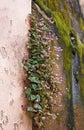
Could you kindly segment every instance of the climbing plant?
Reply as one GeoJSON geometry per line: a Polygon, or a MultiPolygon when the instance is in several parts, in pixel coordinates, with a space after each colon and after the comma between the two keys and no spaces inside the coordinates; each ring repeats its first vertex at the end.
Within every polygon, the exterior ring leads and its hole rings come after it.
{"type": "MultiPolygon", "coordinates": [[[[55,92],[56,90],[56,85],[54,82],[53,77],[51,73],[50,56],[50,46],[53,42],[53,38],[52,31],[49,27],[47,23],[43,18],[39,19],[33,14],[33,16],[31,16],[31,28],[29,31],[29,40],[27,44],[28,52],[29,52],[29,56],[28,58],[24,58],[23,65],[24,63],[24,68],[27,74],[27,76],[25,82],[27,86],[25,90],[27,98],[28,98],[30,104],[29,105],[27,108],[27,111],[31,113],[30,114],[33,120],[34,124],[35,125],[39,127],[43,127],[44,123],[44,121],[46,118],[46,116],[52,116],[53,112],[52,111],[51,100],[52,98],[51,93],[55,92]]],[[[51,18],[51,23],[53,22],[51,18]]]]}

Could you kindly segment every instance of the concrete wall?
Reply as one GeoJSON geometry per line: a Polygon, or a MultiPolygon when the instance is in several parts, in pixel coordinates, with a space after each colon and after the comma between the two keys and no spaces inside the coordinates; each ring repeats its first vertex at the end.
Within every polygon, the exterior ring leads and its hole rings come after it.
{"type": "Polygon", "coordinates": [[[28,115],[25,111],[22,110],[21,105],[25,104],[26,103],[26,99],[24,93],[24,82],[23,84],[24,73],[23,69],[22,60],[26,51],[25,46],[25,44],[28,40],[27,34],[28,34],[29,23],[28,18],[28,14],[31,13],[31,0],[0,0],[0,130],[32,130],[31,125],[31,121],[28,115]]]}

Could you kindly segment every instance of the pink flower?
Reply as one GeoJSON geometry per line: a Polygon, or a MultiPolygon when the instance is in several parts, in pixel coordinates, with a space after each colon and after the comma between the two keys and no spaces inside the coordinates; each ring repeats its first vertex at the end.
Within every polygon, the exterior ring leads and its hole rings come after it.
{"type": "Polygon", "coordinates": [[[60,48],[62,47],[54,47],[55,50],[59,52],[62,51],[64,50],[60,48]]]}
{"type": "Polygon", "coordinates": [[[53,120],[55,120],[57,118],[56,114],[53,114],[51,115],[53,120]]]}
{"type": "Polygon", "coordinates": [[[42,42],[42,44],[47,45],[49,43],[45,42],[42,42]]]}
{"type": "Polygon", "coordinates": [[[40,21],[43,21],[45,19],[41,18],[40,21]]]}
{"type": "Polygon", "coordinates": [[[56,57],[60,57],[57,53],[56,56],[56,57]]]}
{"type": "Polygon", "coordinates": [[[60,92],[58,92],[58,95],[62,96],[62,93],[60,92]]]}
{"type": "Polygon", "coordinates": [[[41,38],[41,35],[39,33],[38,37],[41,38]]]}
{"type": "Polygon", "coordinates": [[[44,67],[47,65],[43,64],[40,66],[44,67]]]}
{"type": "Polygon", "coordinates": [[[57,42],[58,38],[56,35],[56,38],[55,36],[57,42]]]}
{"type": "Polygon", "coordinates": [[[24,87],[24,90],[28,89],[26,88],[28,87],[24,87]]]}
{"type": "Polygon", "coordinates": [[[51,24],[54,24],[54,21],[50,21],[51,24]]]}

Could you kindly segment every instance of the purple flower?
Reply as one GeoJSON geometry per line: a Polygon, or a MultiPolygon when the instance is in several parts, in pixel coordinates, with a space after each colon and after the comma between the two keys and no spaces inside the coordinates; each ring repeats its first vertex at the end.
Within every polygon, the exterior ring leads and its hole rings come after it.
{"type": "Polygon", "coordinates": [[[41,18],[40,21],[43,21],[45,19],[41,18]]]}
{"type": "Polygon", "coordinates": [[[55,37],[57,42],[58,39],[58,36],[55,37]]]}
{"type": "Polygon", "coordinates": [[[54,114],[51,115],[53,120],[55,120],[57,118],[56,114],[52,113],[54,114]]]}
{"type": "Polygon", "coordinates": [[[45,42],[42,42],[42,44],[47,45],[49,43],[45,42]]]}
{"type": "Polygon", "coordinates": [[[54,24],[54,21],[50,21],[51,24],[54,24]]]}

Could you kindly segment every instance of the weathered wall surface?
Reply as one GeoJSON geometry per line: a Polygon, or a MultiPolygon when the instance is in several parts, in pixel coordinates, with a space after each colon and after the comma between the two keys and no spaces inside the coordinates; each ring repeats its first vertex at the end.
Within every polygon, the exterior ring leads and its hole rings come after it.
{"type": "Polygon", "coordinates": [[[66,0],[66,1],[75,11],[78,15],[79,16],[81,17],[81,15],[84,19],[84,0],[66,0]]]}
{"type": "MultiPolygon", "coordinates": [[[[74,10],[78,15],[79,16],[81,17],[83,12],[81,14],[81,8],[84,8],[83,6],[84,6],[83,2],[84,4],[83,0],[66,0],[67,4],[68,2],[69,4],[74,10]]],[[[82,11],[83,11],[83,10],[82,9],[82,11]]]]}
{"type": "Polygon", "coordinates": [[[84,0],[79,0],[80,6],[81,6],[81,10],[83,14],[84,17],[84,0]]]}
{"type": "Polygon", "coordinates": [[[28,21],[28,14],[31,13],[31,0],[1,0],[0,3],[0,130],[32,130],[31,127],[31,121],[26,112],[25,112],[21,109],[21,105],[24,104],[25,104],[25,97],[23,89],[24,86],[23,81],[24,74],[22,64],[22,60],[24,56],[25,51],[25,44],[27,41],[28,40],[27,35],[29,26],[28,21]]]}

